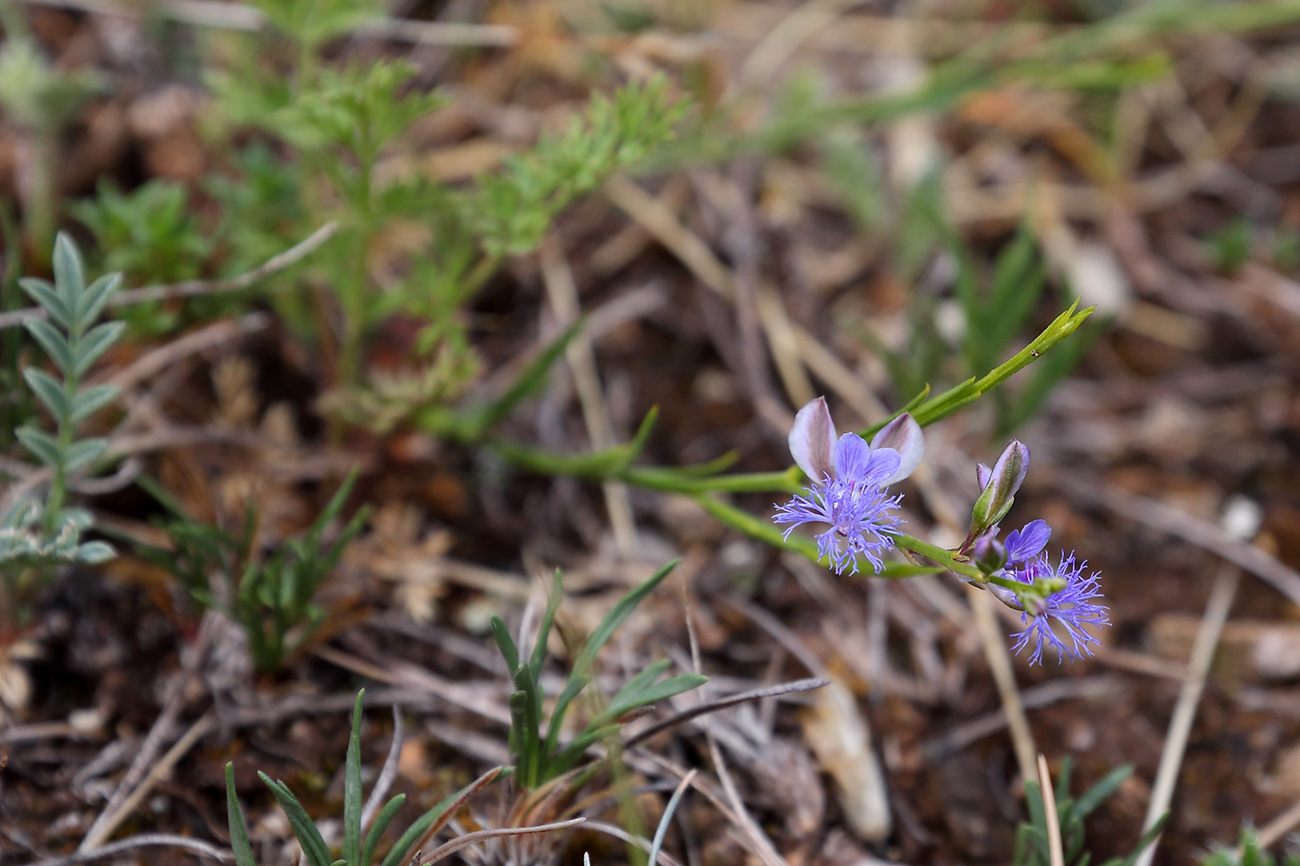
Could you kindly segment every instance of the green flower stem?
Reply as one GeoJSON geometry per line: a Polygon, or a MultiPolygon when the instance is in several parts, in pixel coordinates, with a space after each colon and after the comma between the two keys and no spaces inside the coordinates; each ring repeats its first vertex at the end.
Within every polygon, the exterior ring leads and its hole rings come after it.
{"type": "Polygon", "coordinates": [[[968,562],[957,559],[956,553],[905,534],[895,536],[895,546],[939,563],[944,568],[981,585],[989,583],[1015,591],[1024,591],[1028,585],[1008,578],[985,574],[968,562]]]}

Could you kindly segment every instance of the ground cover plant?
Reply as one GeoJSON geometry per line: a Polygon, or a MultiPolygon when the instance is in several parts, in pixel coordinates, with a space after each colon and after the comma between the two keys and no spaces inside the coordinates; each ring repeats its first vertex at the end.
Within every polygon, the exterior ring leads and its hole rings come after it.
{"type": "Polygon", "coordinates": [[[182,862],[353,864],[733,864],[1287,862],[1296,796],[1298,631],[1297,296],[1294,51],[1300,11],[1283,1],[981,4],[429,2],[310,0],[113,4],[25,0],[0,10],[0,857],[13,863],[182,862]]]}

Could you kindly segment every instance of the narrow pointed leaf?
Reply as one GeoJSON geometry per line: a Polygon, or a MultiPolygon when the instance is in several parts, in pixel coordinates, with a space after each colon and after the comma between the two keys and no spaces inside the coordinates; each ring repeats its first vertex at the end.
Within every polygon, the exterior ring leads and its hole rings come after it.
{"type": "Polygon", "coordinates": [[[60,325],[65,329],[71,329],[74,321],[73,317],[74,313],[59,295],[53,285],[44,280],[33,278],[21,278],[19,282],[23,290],[60,325]]]}
{"type": "Polygon", "coordinates": [[[56,420],[62,422],[72,414],[72,409],[70,405],[62,383],[55,380],[53,376],[41,369],[32,367],[23,370],[24,378],[33,392],[47,408],[56,420]]]}
{"type": "Polygon", "coordinates": [[[57,441],[49,434],[29,426],[25,426],[15,429],[15,434],[23,445],[46,466],[54,467],[59,465],[61,455],[57,441]]]}
{"type": "Polygon", "coordinates": [[[104,454],[109,444],[107,438],[95,437],[74,442],[69,448],[66,456],[65,471],[71,473],[76,472],[92,463],[104,454]]]}
{"type": "Polygon", "coordinates": [[[29,320],[24,322],[24,326],[60,370],[66,375],[71,374],[75,365],[72,349],[67,340],[56,328],[47,321],[39,320],[29,320]]]}
{"type": "Polygon", "coordinates": [[[88,287],[74,313],[75,318],[82,329],[87,329],[95,323],[105,305],[120,286],[121,274],[114,273],[101,276],[88,287]]]}
{"type": "Polygon", "coordinates": [[[503,774],[503,768],[495,767],[454,794],[448,796],[426,812],[408,827],[383,860],[381,866],[401,866],[408,852],[415,843],[423,838],[436,832],[475,794],[503,774]]]}
{"type": "Polygon", "coordinates": [[[344,789],[344,836],[342,853],[343,859],[350,866],[361,866],[361,813],[363,804],[359,746],[364,688],[358,692],[355,703],[351,731],[345,762],[344,789]]]}
{"type": "Polygon", "coordinates": [[[71,423],[76,424],[87,418],[112,401],[118,394],[120,390],[116,385],[97,385],[83,389],[74,396],[70,416],[71,423]]]}
{"type": "Polygon", "coordinates": [[[309,863],[313,866],[332,866],[334,861],[319,831],[296,798],[283,782],[273,780],[263,772],[258,771],[259,778],[269,787],[285,813],[309,863]]]}
{"type": "Polygon", "coordinates": [[[89,330],[77,344],[74,351],[75,365],[73,373],[79,379],[92,365],[120,336],[125,327],[125,322],[113,321],[101,324],[89,330]]]}
{"type": "Polygon", "coordinates": [[[709,680],[706,676],[692,673],[676,676],[645,688],[625,702],[611,704],[603,714],[615,719],[627,712],[699,687],[709,680]]]}
{"type": "Polygon", "coordinates": [[[231,844],[237,866],[256,866],[256,862],[246,830],[243,813],[235,792],[233,763],[227,762],[225,769],[228,821],[231,844]]]}
{"type": "Polygon", "coordinates": [[[534,681],[540,683],[540,673],[545,660],[546,648],[550,633],[558,607],[563,597],[563,582],[561,570],[557,568],[554,574],[552,586],[548,598],[547,605],[531,656],[530,668],[534,681]]]}
{"type": "Polygon", "coordinates": [[[79,250],[69,234],[61,232],[57,235],[53,257],[53,267],[56,286],[59,292],[73,307],[81,300],[85,286],[84,267],[79,250]]]}
{"type": "Polygon", "coordinates": [[[382,835],[406,800],[406,794],[398,794],[388,801],[378,814],[367,833],[361,854],[360,866],[370,866],[378,843],[382,835]]]}

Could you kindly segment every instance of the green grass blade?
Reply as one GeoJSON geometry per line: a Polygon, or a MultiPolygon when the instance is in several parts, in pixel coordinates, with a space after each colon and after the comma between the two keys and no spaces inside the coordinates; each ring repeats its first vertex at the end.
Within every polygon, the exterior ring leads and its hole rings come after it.
{"type": "Polygon", "coordinates": [[[259,771],[258,775],[270,789],[284,811],[309,863],[313,866],[332,866],[333,860],[320,832],[296,798],[283,782],[273,780],[263,772],[259,771]]]}
{"type": "Polygon", "coordinates": [[[228,762],[225,767],[228,821],[231,844],[237,866],[257,866],[246,829],[243,814],[235,791],[233,763],[228,762]]]}
{"type": "Polygon", "coordinates": [[[406,794],[398,794],[388,801],[378,814],[367,834],[362,848],[360,866],[370,866],[376,848],[380,838],[404,803],[406,799],[406,794]]]}
{"type": "Polygon", "coordinates": [[[362,866],[361,853],[361,815],[363,802],[359,744],[363,701],[365,690],[360,689],[355,701],[351,730],[345,764],[344,787],[344,833],[342,858],[350,866],[362,866]]]}

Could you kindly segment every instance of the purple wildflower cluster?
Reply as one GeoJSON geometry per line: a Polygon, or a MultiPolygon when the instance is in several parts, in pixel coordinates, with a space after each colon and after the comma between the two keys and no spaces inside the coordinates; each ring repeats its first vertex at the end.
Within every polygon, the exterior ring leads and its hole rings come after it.
{"type": "MultiPolygon", "coordinates": [[[[793,457],[810,481],[803,493],[777,508],[773,521],[785,527],[783,539],[803,524],[819,524],[828,527],[815,536],[819,555],[838,573],[857,573],[862,558],[878,571],[883,567],[883,555],[893,549],[903,521],[896,512],[903,497],[887,493],[887,486],[912,474],[923,456],[923,440],[919,424],[905,413],[880,430],[869,443],[855,433],[837,434],[824,398],[818,398],[800,409],[788,439],[793,457]]],[[[1024,444],[1013,440],[992,469],[981,463],[976,470],[981,492],[973,508],[970,533],[955,558],[975,563],[985,576],[982,584],[1002,601],[1021,611],[1026,628],[1014,635],[1016,652],[1031,648],[1029,664],[1041,664],[1045,646],[1056,650],[1059,661],[1084,658],[1099,641],[1089,630],[1109,626],[1107,608],[1096,601],[1101,598],[1100,577],[1072,554],[1062,554],[1054,566],[1044,550],[1052,531],[1044,520],[1036,520],[1008,534],[1004,543],[998,541],[999,526],[1027,473],[1029,453],[1024,444]],[[1001,585],[993,580],[1015,583],[1024,589],[1001,585]]]]}
{"type": "Polygon", "coordinates": [[[830,563],[837,573],[857,573],[859,556],[867,560],[876,571],[883,567],[882,555],[892,549],[901,519],[896,512],[902,496],[889,496],[884,487],[911,474],[921,460],[923,445],[919,425],[908,415],[901,416],[879,432],[869,444],[856,433],[837,434],[824,398],[818,398],[800,409],[789,438],[792,455],[811,482],[803,494],[778,507],[773,521],[787,526],[782,536],[787,539],[797,526],[811,523],[826,524],[828,528],[816,536],[819,555],[830,563]]]}
{"type": "Polygon", "coordinates": [[[1021,623],[1028,623],[1028,628],[1014,635],[1014,649],[1017,653],[1032,645],[1030,664],[1041,663],[1045,644],[1056,650],[1059,662],[1066,659],[1077,660],[1093,653],[1091,647],[1100,641],[1083,626],[1099,628],[1109,625],[1107,608],[1095,602],[1101,595],[1099,575],[1095,572],[1085,575],[1086,561],[1076,562],[1074,553],[1062,554],[1054,567],[1044,549],[1052,531],[1044,520],[1035,520],[1021,529],[1008,534],[1006,544],[1007,563],[998,574],[1031,586],[1040,581],[1063,581],[1065,586],[1033,604],[1034,610],[1027,609],[1009,590],[991,585],[998,597],[1023,610],[1021,623]]]}

